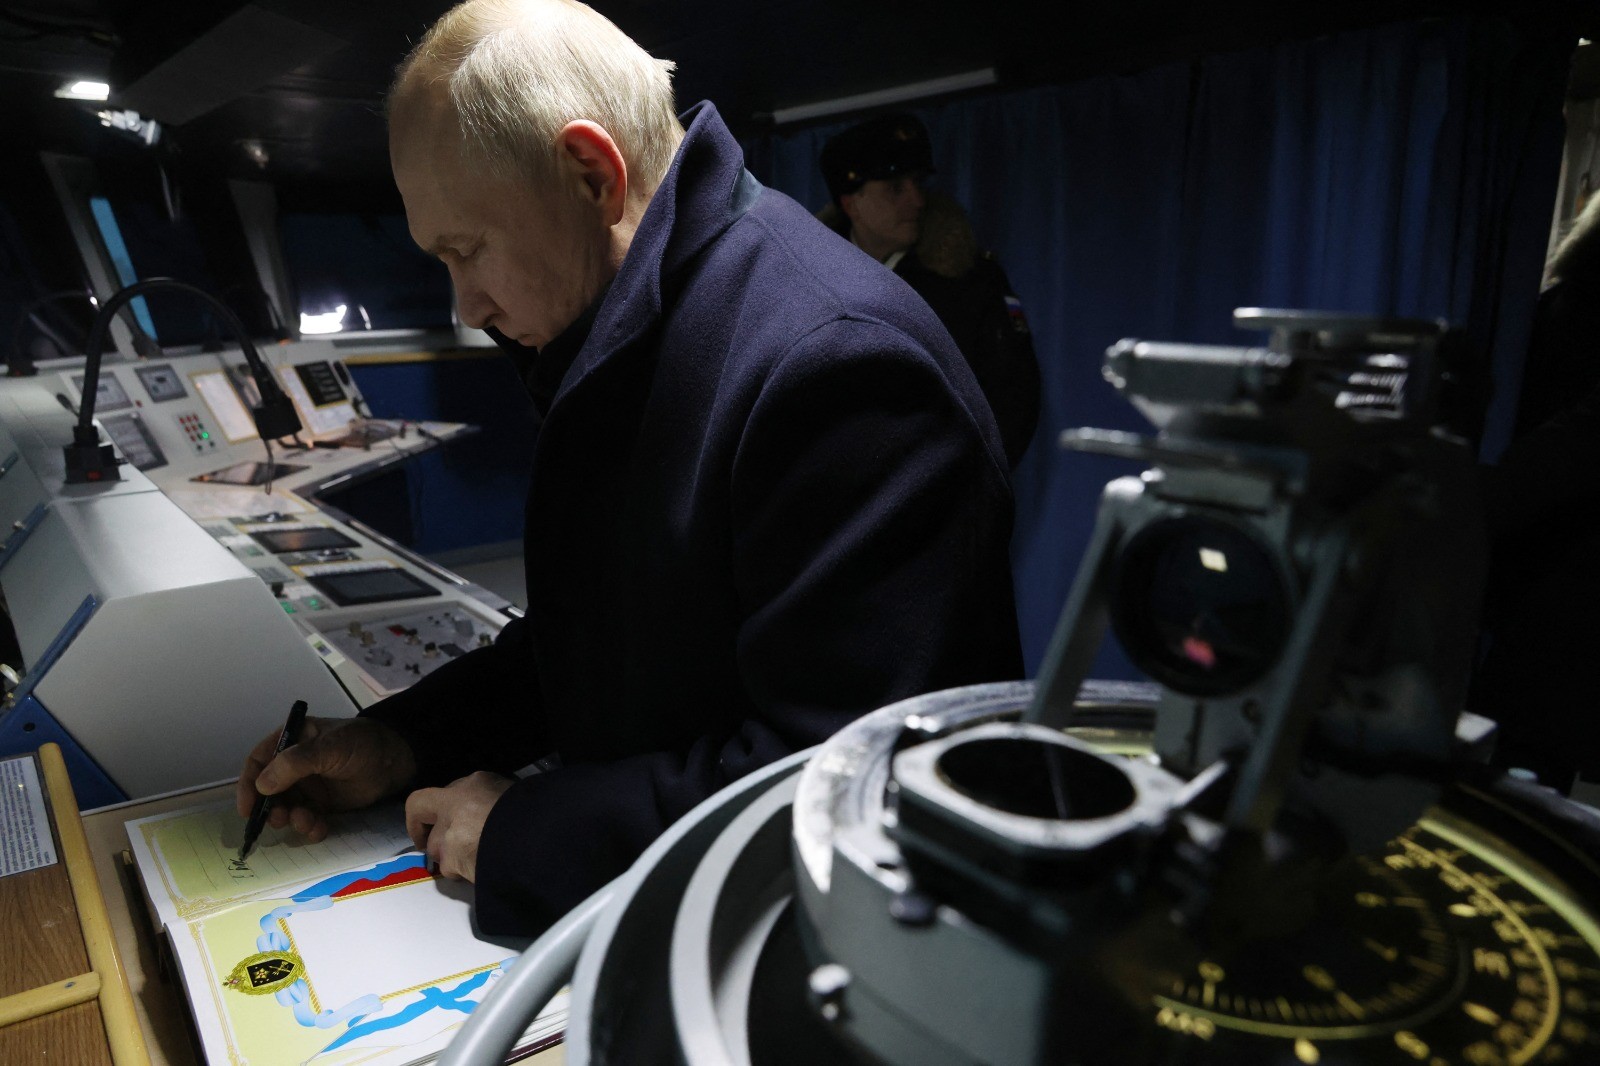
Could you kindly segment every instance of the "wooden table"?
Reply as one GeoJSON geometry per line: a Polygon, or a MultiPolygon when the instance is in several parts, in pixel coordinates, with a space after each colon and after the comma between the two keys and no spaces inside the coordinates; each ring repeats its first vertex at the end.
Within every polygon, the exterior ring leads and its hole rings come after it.
{"type": "MultiPolygon", "coordinates": [[[[91,970],[64,864],[60,863],[0,879],[0,926],[5,939],[5,965],[0,967],[0,997],[20,994],[84,974],[91,970]]],[[[57,1061],[110,1066],[111,1060],[105,1038],[99,1004],[90,1000],[0,1028],[0,1062],[15,1063],[57,1061]]]]}
{"type": "MultiPolygon", "coordinates": [[[[144,1062],[117,956],[108,935],[105,906],[95,897],[96,884],[60,750],[49,744],[49,751],[6,759],[22,773],[35,776],[48,821],[55,862],[0,877],[0,940],[5,946],[0,974],[0,1062],[8,1064],[64,1062],[111,1066],[113,1034],[123,1063],[144,1062]]],[[[23,828],[11,841],[14,845],[32,838],[34,830],[23,828]]],[[[35,794],[25,775],[18,784],[23,796],[35,794]]]]}
{"type": "MultiPolygon", "coordinates": [[[[181,989],[161,973],[155,934],[136,884],[136,871],[124,864],[123,853],[129,848],[124,824],[130,820],[233,796],[232,781],[147,800],[101,808],[82,817],[98,878],[104,893],[117,947],[123,958],[140,1026],[144,1032],[153,1066],[199,1066],[203,1062],[187,1016],[181,989]]],[[[523,1060],[532,1066],[561,1066],[565,1057],[560,1046],[523,1060]]],[[[98,1061],[69,1055],[48,1061],[73,1063],[98,1061]]],[[[0,1060],[8,1064],[15,1061],[0,1051],[0,1060]]]]}

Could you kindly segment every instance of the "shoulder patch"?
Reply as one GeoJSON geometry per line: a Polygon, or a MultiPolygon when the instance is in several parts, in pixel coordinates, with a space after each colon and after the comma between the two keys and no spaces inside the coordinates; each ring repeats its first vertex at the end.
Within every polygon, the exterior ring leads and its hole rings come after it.
{"type": "Polygon", "coordinates": [[[1021,334],[1029,334],[1029,329],[1020,299],[1013,294],[1007,294],[1004,298],[1006,309],[1014,332],[1021,334]]]}

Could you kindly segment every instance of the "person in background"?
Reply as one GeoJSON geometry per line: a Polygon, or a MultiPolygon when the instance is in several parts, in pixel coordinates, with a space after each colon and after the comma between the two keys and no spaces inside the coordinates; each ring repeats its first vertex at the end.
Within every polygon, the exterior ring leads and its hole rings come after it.
{"type": "Polygon", "coordinates": [[[325,813],[404,794],[408,831],[444,876],[473,881],[476,923],[487,934],[534,935],[619,874],[672,822],[736,778],[823,740],[864,712],[931,690],[1022,675],[1010,566],[1012,500],[1000,436],[977,383],[937,317],[902,284],[839,241],[797,203],[760,185],[745,168],[739,145],[710,103],[676,116],[668,64],[652,57],[594,10],[571,0],[470,0],[446,13],[402,64],[389,97],[391,162],[413,239],[449,267],[462,321],[486,329],[519,369],[539,415],[524,530],[528,612],[498,636],[352,719],[308,718],[302,740],[276,756],[269,736],[246,757],[235,798],[244,813],[260,794],[289,794],[272,812],[272,824],[325,835],[325,813]]]}
{"type": "Polygon", "coordinates": [[[999,424],[1009,464],[1014,470],[1034,435],[1040,412],[1040,374],[1031,336],[1021,304],[993,253],[980,252],[965,212],[954,200],[924,186],[934,169],[928,132],[920,120],[909,114],[893,114],[865,121],[836,134],[825,143],[820,162],[832,201],[819,215],[822,221],[905,280],[938,315],[973,370],[999,424]]]}
{"type": "Polygon", "coordinates": [[[1518,414],[1517,434],[1499,463],[1484,469],[1483,486],[1491,551],[1484,616],[1486,650],[1470,691],[1471,708],[1500,724],[1496,761],[1535,771],[1543,782],[1567,792],[1580,774],[1587,780],[1600,780],[1600,723],[1592,662],[1600,637],[1595,605],[1600,598],[1600,198],[1592,198],[1552,258],[1531,331],[1518,414]]]}

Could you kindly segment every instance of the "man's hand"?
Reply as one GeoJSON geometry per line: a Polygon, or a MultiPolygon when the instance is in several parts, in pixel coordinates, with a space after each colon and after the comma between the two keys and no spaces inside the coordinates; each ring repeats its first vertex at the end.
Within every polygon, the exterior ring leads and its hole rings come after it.
{"type": "Polygon", "coordinates": [[[247,756],[236,789],[236,809],[241,816],[249,816],[259,795],[285,795],[271,809],[268,821],[272,829],[290,825],[315,843],[328,835],[324,813],[364,807],[404,788],[416,773],[415,757],[406,741],[388,725],[368,718],[306,718],[299,741],[273,757],[279,735],[277,730],[263,738],[247,756]]]}
{"type": "Polygon", "coordinates": [[[455,780],[448,787],[422,789],[412,793],[406,801],[407,831],[416,846],[426,851],[428,862],[446,877],[474,882],[479,841],[490,810],[505,791],[515,783],[515,779],[482,771],[455,780]]]}

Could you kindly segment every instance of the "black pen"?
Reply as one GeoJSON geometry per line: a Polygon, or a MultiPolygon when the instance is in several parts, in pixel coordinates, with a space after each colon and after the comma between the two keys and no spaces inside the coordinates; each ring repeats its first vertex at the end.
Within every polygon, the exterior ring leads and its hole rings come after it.
{"type": "MultiPolygon", "coordinates": [[[[243,841],[237,860],[242,863],[256,843],[266,823],[273,797],[259,794],[254,807],[246,823],[243,841]]],[[[307,706],[305,700],[296,700],[292,706],[274,752],[274,757],[296,742],[306,716],[307,706]]]]}

